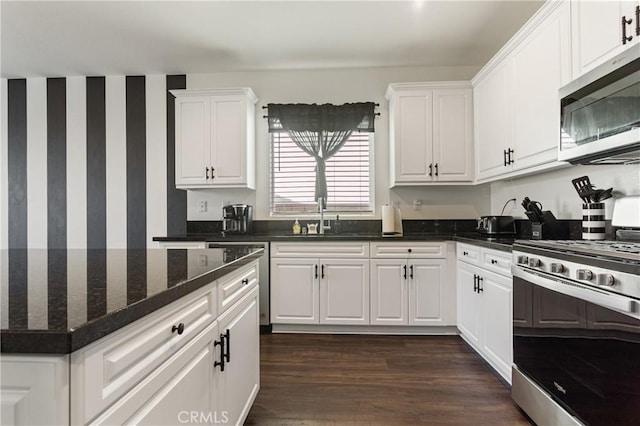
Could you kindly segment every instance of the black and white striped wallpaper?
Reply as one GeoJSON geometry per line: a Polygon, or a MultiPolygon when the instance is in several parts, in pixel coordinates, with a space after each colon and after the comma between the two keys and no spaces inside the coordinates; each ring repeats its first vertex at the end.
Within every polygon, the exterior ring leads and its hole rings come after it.
{"type": "MultiPolygon", "coordinates": [[[[126,76],[2,79],[0,90],[0,248],[20,249],[31,248],[65,249],[82,248],[144,248],[152,245],[152,236],[186,233],[186,192],[175,188],[174,101],[168,90],[186,88],[186,75],[147,75],[143,76],[126,76]]],[[[64,254],[50,250],[39,253],[57,266],[46,271],[33,267],[37,261],[20,250],[11,252],[3,264],[1,278],[10,284],[2,288],[10,293],[35,281],[49,282],[49,296],[61,300],[50,300],[49,306],[64,308],[80,294],[104,299],[105,283],[123,299],[147,287],[146,274],[121,267],[126,261],[112,256],[127,256],[126,251],[112,253],[107,260],[105,250],[94,250],[88,255],[104,257],[105,271],[92,270],[92,277],[87,277],[87,269],[77,265],[100,263],[100,259],[86,259],[67,268],[64,254]],[[53,288],[57,283],[68,283],[64,292],[53,288]]],[[[45,314],[40,318],[29,318],[30,326],[37,328],[39,321],[50,326],[55,316],[45,314]]],[[[18,309],[27,309],[37,300],[29,298],[18,309]]]]}
{"type": "Polygon", "coordinates": [[[144,76],[71,77],[63,78],[35,78],[2,80],[2,168],[3,172],[2,205],[2,248],[143,248],[149,246],[153,236],[186,232],[186,192],[174,189],[174,143],[173,98],[167,90],[186,87],[186,76],[149,75],[144,76]]]}

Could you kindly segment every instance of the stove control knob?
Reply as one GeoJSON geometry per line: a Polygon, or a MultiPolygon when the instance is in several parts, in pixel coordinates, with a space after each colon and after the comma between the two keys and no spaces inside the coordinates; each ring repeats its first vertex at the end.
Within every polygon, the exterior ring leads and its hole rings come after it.
{"type": "Polygon", "coordinates": [[[528,260],[529,260],[527,256],[522,256],[522,255],[517,257],[517,263],[520,264],[528,264],[528,260]]]}
{"type": "Polygon", "coordinates": [[[603,286],[613,286],[615,283],[615,279],[613,275],[609,274],[598,274],[597,279],[597,284],[603,286]]]}
{"type": "Polygon", "coordinates": [[[529,261],[529,266],[532,267],[539,267],[541,266],[541,262],[540,259],[536,258],[530,258],[529,261]]]}
{"type": "Polygon", "coordinates": [[[551,272],[554,273],[561,273],[565,272],[566,268],[560,263],[552,263],[551,266],[551,272]]]}
{"type": "Polygon", "coordinates": [[[577,279],[582,280],[587,280],[589,281],[593,279],[593,272],[589,270],[584,269],[580,269],[576,271],[577,279]]]}

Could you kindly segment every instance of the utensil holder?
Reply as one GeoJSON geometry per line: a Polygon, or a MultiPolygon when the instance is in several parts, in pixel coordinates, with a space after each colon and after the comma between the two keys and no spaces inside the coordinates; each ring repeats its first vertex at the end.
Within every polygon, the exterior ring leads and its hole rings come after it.
{"type": "Polygon", "coordinates": [[[582,211],[582,238],[585,240],[603,240],[606,238],[605,233],[605,205],[602,201],[598,203],[584,203],[582,211]]]}

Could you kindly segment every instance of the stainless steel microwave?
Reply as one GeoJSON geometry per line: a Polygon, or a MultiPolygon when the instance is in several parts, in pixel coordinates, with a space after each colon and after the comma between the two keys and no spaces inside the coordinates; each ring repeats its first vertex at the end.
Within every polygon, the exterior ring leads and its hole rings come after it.
{"type": "Polygon", "coordinates": [[[633,47],[561,88],[559,92],[561,108],[561,129],[558,157],[559,161],[567,161],[574,164],[627,164],[640,162],[640,48],[633,47]]]}

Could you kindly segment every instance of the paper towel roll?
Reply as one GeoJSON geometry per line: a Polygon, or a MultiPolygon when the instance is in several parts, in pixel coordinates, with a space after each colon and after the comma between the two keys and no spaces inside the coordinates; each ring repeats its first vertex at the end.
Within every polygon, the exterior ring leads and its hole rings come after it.
{"type": "Polygon", "coordinates": [[[395,234],[395,207],[387,204],[382,206],[382,230],[383,234],[395,234]]]}

